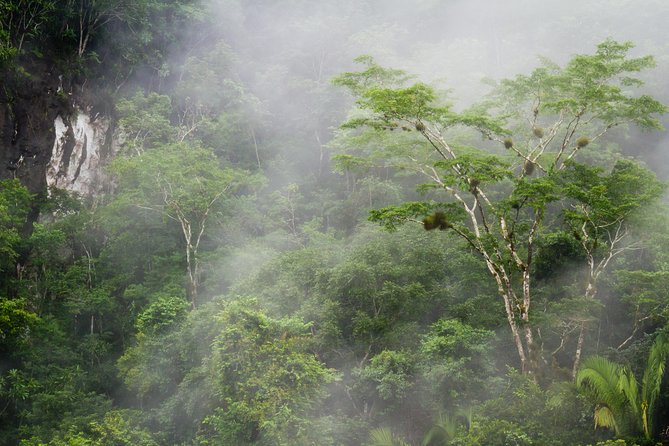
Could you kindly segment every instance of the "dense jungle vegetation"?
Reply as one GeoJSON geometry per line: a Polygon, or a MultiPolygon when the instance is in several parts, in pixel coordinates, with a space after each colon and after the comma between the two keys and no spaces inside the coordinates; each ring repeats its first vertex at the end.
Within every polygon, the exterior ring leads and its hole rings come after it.
{"type": "MultiPolygon", "coordinates": [[[[666,163],[663,122],[668,99],[666,44],[628,41],[594,19],[618,13],[617,23],[628,25],[624,11],[640,13],[647,28],[667,26],[669,6],[660,1],[587,1],[588,23],[547,11],[526,11],[530,19],[553,14],[553,41],[564,45],[596,39],[584,52],[524,54],[521,41],[548,36],[493,19],[469,26],[500,26],[497,44],[521,55],[508,65],[481,50],[484,38],[468,37],[445,52],[408,46],[409,35],[439,31],[452,37],[439,23],[446,2],[417,1],[412,12],[371,0],[327,2],[247,0],[202,3],[196,0],[0,0],[1,134],[11,139],[21,128],[7,125],[24,109],[27,122],[49,113],[75,113],[74,105],[113,119],[117,152],[106,168],[105,192],[87,196],[47,187],[43,178],[30,183],[5,165],[0,182],[0,444],[28,446],[286,445],[461,446],[658,445],[669,440],[669,213],[666,206],[666,163]],[[483,85],[456,70],[444,81],[425,70],[466,63],[495,71],[483,85]],[[388,26],[368,25],[371,16],[388,26]]],[[[491,19],[505,10],[501,1],[489,11],[491,19]]]]}

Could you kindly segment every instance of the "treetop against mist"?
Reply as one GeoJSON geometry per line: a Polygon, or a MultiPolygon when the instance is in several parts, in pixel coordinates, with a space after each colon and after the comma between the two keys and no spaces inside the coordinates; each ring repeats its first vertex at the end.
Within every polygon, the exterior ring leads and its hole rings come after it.
{"type": "Polygon", "coordinates": [[[669,4],[661,0],[525,1],[392,1],[143,0],[0,1],[0,271],[0,445],[42,446],[175,445],[422,445],[654,446],[668,440],[669,389],[666,380],[669,269],[666,196],[667,43],[662,29],[669,18],[669,4]]]}

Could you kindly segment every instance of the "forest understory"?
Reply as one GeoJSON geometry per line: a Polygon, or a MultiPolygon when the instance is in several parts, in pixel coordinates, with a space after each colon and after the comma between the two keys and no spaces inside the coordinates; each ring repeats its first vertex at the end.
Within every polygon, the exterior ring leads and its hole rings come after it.
{"type": "Polygon", "coordinates": [[[390,1],[222,0],[0,0],[0,445],[41,446],[278,445],[415,446],[658,446],[669,442],[669,236],[667,122],[669,47],[662,32],[669,17],[669,5],[661,0],[546,1],[539,6],[523,0],[390,1]]]}

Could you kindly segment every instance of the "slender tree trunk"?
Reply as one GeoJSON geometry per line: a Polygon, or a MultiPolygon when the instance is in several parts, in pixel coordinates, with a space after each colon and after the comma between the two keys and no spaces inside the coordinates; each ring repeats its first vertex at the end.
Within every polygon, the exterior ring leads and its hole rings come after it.
{"type": "Polygon", "coordinates": [[[525,347],[516,320],[515,312],[509,296],[504,295],[503,297],[509,325],[519,357],[522,372],[526,374],[529,370],[529,365],[525,347]]]}
{"type": "MultiPolygon", "coordinates": [[[[586,248],[588,261],[589,271],[588,283],[586,287],[585,294],[585,299],[595,299],[597,293],[596,282],[599,274],[595,266],[594,256],[590,250],[588,249],[586,244],[582,245],[586,248]]],[[[585,320],[580,322],[579,335],[577,342],[572,370],[572,379],[576,379],[582,355],[585,338],[586,328],[587,323],[585,320]]],[[[584,231],[584,237],[587,237],[587,232],[584,231]]]]}
{"type": "Polygon", "coordinates": [[[177,212],[177,219],[181,226],[184,237],[186,260],[186,267],[189,281],[188,286],[188,296],[190,300],[192,309],[195,309],[197,305],[198,287],[197,266],[197,249],[194,248],[192,240],[193,238],[191,224],[189,220],[180,212],[177,212]]]}
{"type": "Polygon", "coordinates": [[[194,259],[190,251],[190,248],[187,248],[187,269],[189,280],[189,284],[188,291],[189,297],[191,304],[192,309],[195,309],[197,305],[198,289],[199,285],[198,280],[198,272],[197,259],[194,259]]]}
{"type": "Polygon", "coordinates": [[[580,361],[582,353],[583,344],[584,344],[586,324],[585,322],[581,322],[580,327],[579,336],[577,342],[573,366],[572,371],[572,379],[575,380],[580,366],[580,361]]]}
{"type": "MultiPolygon", "coordinates": [[[[528,360],[527,369],[522,371],[532,374],[536,377],[541,373],[542,365],[542,356],[541,347],[537,345],[534,339],[534,334],[530,322],[531,288],[529,266],[523,266],[523,302],[520,311],[520,316],[524,329],[525,341],[528,354],[528,360]]],[[[528,258],[528,265],[531,260],[531,249],[528,258]]]]}
{"type": "Polygon", "coordinates": [[[261,160],[259,154],[259,149],[255,133],[253,126],[250,126],[250,132],[254,146],[256,159],[258,167],[258,169],[261,169],[261,160]]]}
{"type": "Polygon", "coordinates": [[[488,269],[494,278],[498,286],[498,291],[503,300],[508,323],[519,358],[522,372],[537,375],[532,364],[528,359],[529,347],[533,346],[533,343],[529,343],[526,349],[526,343],[532,340],[531,331],[528,338],[527,330],[530,327],[526,325],[525,336],[525,343],[517,322],[517,316],[514,307],[515,296],[513,295],[508,278],[503,278],[495,265],[485,252],[484,257],[488,269]]]}

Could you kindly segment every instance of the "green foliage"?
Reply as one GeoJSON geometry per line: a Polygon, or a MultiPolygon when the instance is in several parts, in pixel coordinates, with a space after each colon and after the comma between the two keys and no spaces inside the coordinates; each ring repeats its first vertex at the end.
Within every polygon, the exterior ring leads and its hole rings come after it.
{"type": "Polygon", "coordinates": [[[491,420],[480,424],[475,422],[472,428],[472,433],[463,439],[458,439],[451,444],[466,446],[481,446],[485,445],[496,446],[531,446],[537,444],[530,435],[523,431],[523,427],[509,421],[503,420],[491,420]]]}
{"type": "Polygon", "coordinates": [[[559,200],[561,197],[560,191],[554,179],[550,177],[542,177],[540,178],[521,178],[517,183],[509,199],[512,207],[515,206],[519,208],[523,206],[527,206],[539,212],[543,211],[549,203],[559,200]]]}
{"type": "Polygon", "coordinates": [[[564,171],[563,186],[566,196],[576,200],[578,204],[569,210],[565,211],[565,216],[569,224],[575,228],[579,228],[584,224],[593,237],[597,237],[596,230],[615,224],[628,218],[635,212],[653,203],[661,195],[665,188],[663,184],[657,180],[654,174],[633,161],[625,160],[620,160],[615,163],[609,175],[601,175],[602,169],[574,163],[570,163],[568,168],[564,171]]]}
{"type": "MultiPolygon", "coordinates": [[[[422,222],[424,229],[452,230],[480,254],[500,295],[523,372],[541,374],[543,352],[534,339],[534,255],[537,245],[541,246],[546,224],[553,224],[548,233],[562,228],[555,211],[563,207],[563,221],[576,236],[591,271],[582,287],[587,298],[596,297],[596,282],[612,258],[626,251],[622,246],[630,229],[634,212],[658,200],[663,188],[651,172],[630,161],[618,159],[609,175],[600,175],[598,168],[575,163],[574,158],[616,126],[632,123],[644,128],[659,128],[657,115],[667,111],[663,105],[648,96],[635,96],[627,87],[641,83],[629,76],[653,65],[652,57],[632,58],[627,55],[632,45],[608,40],[598,46],[595,55],[575,55],[563,68],[549,62],[529,75],[503,81],[487,100],[457,114],[434,89],[420,82],[406,86],[408,79],[380,68],[369,58],[364,59],[368,69],[355,73],[343,73],[334,82],[348,88],[356,97],[356,109],[339,134],[339,145],[347,152],[339,158],[354,166],[374,166],[412,172],[428,178],[429,184],[418,184],[418,191],[441,200],[408,201],[370,211],[370,219],[391,230],[408,221],[422,222]],[[477,133],[486,139],[500,142],[516,160],[507,155],[498,155],[485,143],[472,144],[477,133]],[[391,138],[383,134],[399,128],[409,132],[417,129],[418,135],[391,138]],[[547,128],[536,141],[538,124],[547,128]],[[372,68],[381,78],[369,75],[372,68]]],[[[574,362],[579,362],[580,348],[574,362]]]]}
{"type": "Polygon", "coordinates": [[[669,341],[665,333],[660,333],[651,348],[642,379],[641,396],[640,394],[642,423],[644,434],[647,438],[651,437],[655,431],[654,426],[657,402],[660,396],[661,388],[669,355],[669,341]]]}
{"type": "Polygon", "coordinates": [[[610,440],[599,442],[598,442],[593,446],[638,446],[636,443],[632,444],[622,439],[617,439],[615,440],[610,440]]]}
{"type": "Polygon", "coordinates": [[[265,437],[264,442],[282,444],[310,435],[303,414],[315,406],[320,399],[322,386],[334,378],[332,372],[326,368],[307,350],[309,343],[309,326],[295,319],[274,320],[252,308],[254,303],[242,300],[231,304],[216,317],[223,329],[213,342],[211,356],[207,368],[215,393],[223,405],[204,421],[212,433],[205,436],[209,441],[230,442],[238,444],[248,444],[265,437]]]}
{"type": "Polygon", "coordinates": [[[369,88],[379,85],[384,85],[393,86],[400,85],[410,79],[403,71],[385,68],[375,63],[371,56],[360,56],[354,61],[365,66],[364,70],[356,72],[351,72],[342,74],[333,80],[334,84],[346,87],[356,94],[360,94],[364,92],[369,88]]]}
{"type": "Polygon", "coordinates": [[[538,114],[546,111],[556,113],[562,112],[580,118],[593,117],[600,120],[608,127],[630,123],[646,128],[662,128],[656,115],[666,112],[666,108],[658,101],[646,95],[632,97],[629,93],[631,85],[638,86],[644,84],[634,74],[654,66],[654,59],[650,56],[631,58],[627,56],[633,46],[630,42],[619,43],[610,39],[598,44],[595,54],[574,56],[563,69],[547,61],[544,66],[533,71],[530,76],[520,75],[512,80],[501,81],[496,97],[502,100],[506,111],[517,112],[527,101],[537,99],[538,114]]]}
{"type": "MultiPolygon", "coordinates": [[[[190,57],[185,63],[175,93],[182,103],[179,104],[185,118],[189,118],[188,113],[201,114],[205,116],[215,113],[229,113],[229,109],[237,106],[246,100],[243,86],[232,80],[234,76],[233,65],[237,62],[235,54],[231,47],[223,42],[220,42],[201,56],[190,57]]],[[[180,124],[186,125],[186,121],[180,124]]]]}
{"type": "Polygon", "coordinates": [[[378,428],[371,431],[368,442],[364,444],[367,446],[408,446],[408,443],[407,443],[396,436],[390,429],[384,428],[378,428]]]}
{"type": "Polygon", "coordinates": [[[482,446],[491,444],[500,445],[530,445],[557,446],[567,444],[581,444],[594,440],[594,433],[591,426],[586,420],[586,414],[589,409],[576,390],[575,386],[569,382],[558,382],[545,389],[539,386],[531,380],[510,369],[505,379],[496,384],[495,396],[472,409],[471,422],[466,430],[459,430],[451,444],[458,445],[482,446]],[[567,431],[563,426],[570,426],[567,431]]]}
{"type": "MultiPolygon", "coordinates": [[[[354,345],[357,353],[363,356],[368,349],[378,343],[385,343],[399,334],[401,325],[412,323],[430,303],[427,298],[430,294],[429,289],[437,292],[434,272],[440,269],[441,265],[432,263],[436,258],[421,258],[417,251],[405,249],[401,242],[404,237],[412,237],[408,234],[398,238],[390,237],[385,241],[382,237],[367,240],[333,268],[325,278],[323,290],[329,298],[336,302],[339,309],[332,319],[336,322],[342,336],[354,345]]],[[[441,255],[435,251],[434,256],[441,255]]]]}
{"type": "MultiPolygon", "coordinates": [[[[459,420],[455,417],[445,415],[441,412],[435,423],[425,435],[421,442],[421,446],[436,446],[448,444],[455,436],[460,425],[459,420]]],[[[471,412],[466,420],[471,425],[471,412]]]]}
{"type": "Polygon", "coordinates": [[[636,378],[629,368],[612,362],[602,357],[591,357],[585,361],[577,376],[577,384],[596,405],[594,415],[595,427],[599,426],[613,429],[617,435],[629,435],[642,433],[646,439],[651,439],[655,434],[653,427],[654,410],[659,396],[667,360],[669,356],[669,342],[664,334],[660,333],[657,337],[649,354],[640,389],[636,378]]]}
{"type": "MultiPolygon", "coordinates": [[[[309,325],[294,318],[274,319],[265,314],[252,299],[238,299],[227,303],[212,302],[191,313],[179,324],[139,334],[137,346],[127,350],[118,365],[128,386],[137,392],[142,400],[156,408],[152,415],[170,437],[184,440],[197,438],[198,444],[220,443],[249,444],[259,441],[269,444],[284,444],[291,439],[312,439],[307,415],[321,401],[325,385],[334,379],[333,371],[325,367],[310,351],[312,337],[309,325]]],[[[147,312],[164,307],[165,301],[158,300],[147,312]]]]}
{"type": "Polygon", "coordinates": [[[92,436],[94,439],[91,443],[91,445],[101,446],[110,444],[126,446],[156,446],[158,443],[152,439],[152,435],[147,431],[138,427],[132,422],[133,414],[131,411],[126,412],[122,411],[110,411],[106,413],[102,422],[95,422],[91,424],[92,436]]]}
{"type": "Polygon", "coordinates": [[[587,360],[579,372],[577,384],[581,386],[586,382],[593,395],[599,402],[594,415],[595,427],[600,426],[613,429],[616,434],[629,431],[629,427],[622,425],[624,418],[623,412],[626,408],[628,396],[633,398],[632,403],[636,409],[638,394],[636,390],[636,380],[623,377],[623,373],[629,375],[629,371],[621,370],[620,366],[610,362],[604,358],[594,357],[587,360]],[[627,388],[624,388],[623,384],[627,384],[627,388]]]}
{"type": "Polygon", "coordinates": [[[457,186],[464,190],[468,190],[477,187],[496,183],[511,177],[510,164],[501,157],[487,154],[477,150],[468,150],[459,153],[457,159],[440,160],[434,163],[434,166],[443,170],[442,180],[446,185],[453,186],[457,186]]]}
{"type": "MultiPolygon", "coordinates": [[[[134,214],[138,220],[148,224],[156,224],[157,218],[164,218],[163,225],[174,238],[180,239],[185,260],[189,298],[193,307],[197,305],[200,280],[201,243],[208,237],[207,231],[221,224],[236,194],[245,186],[253,186],[259,182],[259,177],[253,177],[238,169],[220,166],[218,161],[209,150],[181,144],[159,146],[135,157],[117,158],[114,162],[112,168],[118,179],[118,191],[113,202],[108,209],[118,217],[118,212],[134,214]]],[[[122,218],[118,223],[123,232],[137,224],[122,218]]]]}
{"type": "Polygon", "coordinates": [[[0,254],[2,258],[0,262],[0,271],[6,271],[11,266],[12,262],[17,256],[17,245],[21,239],[20,232],[26,223],[26,219],[30,208],[31,199],[31,195],[25,187],[17,179],[12,180],[0,180],[0,254]]]}
{"type": "Polygon", "coordinates": [[[669,292],[669,272],[662,270],[656,271],[638,270],[634,271],[628,270],[618,270],[615,276],[615,287],[621,294],[623,300],[630,304],[631,308],[637,313],[637,318],[647,320],[652,324],[656,326],[665,326],[669,320],[669,310],[666,297],[669,292]]]}
{"type": "Polygon", "coordinates": [[[0,415],[4,415],[7,410],[10,406],[18,407],[36,393],[39,388],[39,382],[35,379],[28,376],[22,371],[15,369],[10,369],[4,376],[0,376],[0,396],[4,402],[2,411],[0,415]]]}
{"type": "Polygon", "coordinates": [[[0,1],[0,47],[0,65],[25,50],[24,46],[31,41],[38,40],[45,34],[50,20],[56,8],[56,2],[43,0],[21,0],[17,1],[0,1]]]}
{"type": "MultiPolygon", "coordinates": [[[[140,156],[115,160],[114,171],[119,177],[119,192],[117,200],[119,204],[135,206],[178,220],[181,215],[196,224],[201,225],[210,213],[214,214],[212,207],[220,198],[221,203],[248,181],[243,172],[228,168],[221,168],[208,150],[180,145],[167,145],[156,149],[146,156],[140,156]]],[[[200,225],[193,228],[200,229],[200,225]]]]}
{"type": "MultiPolygon", "coordinates": [[[[615,282],[602,274],[602,302],[583,296],[588,263],[608,259],[615,231],[648,239],[648,206],[655,206],[665,187],[643,166],[610,154],[626,135],[607,133],[628,123],[655,129],[665,108],[651,97],[637,95],[639,72],[653,65],[650,57],[632,58],[630,44],[604,41],[593,55],[577,55],[562,67],[548,62],[530,74],[501,82],[485,102],[464,110],[449,103],[446,92],[362,56],[360,71],[341,74],[333,81],[355,95],[356,105],[333,142],[326,141],[341,115],[342,98],[324,82],[350,50],[380,35],[399,40],[397,28],[363,30],[335,50],[321,39],[325,17],[342,7],[348,12],[341,33],[356,27],[368,12],[379,14],[378,2],[319,6],[315,14],[301,2],[223,1],[206,11],[196,1],[24,0],[0,2],[0,67],[6,116],[19,137],[40,127],[35,113],[22,121],[16,117],[24,97],[47,99],[46,114],[70,101],[118,120],[123,151],[109,168],[115,179],[105,195],[85,201],[58,189],[38,201],[16,181],[0,181],[0,444],[41,445],[418,445],[556,445],[596,443],[604,434],[592,431],[586,399],[557,375],[570,357],[581,322],[599,322],[597,349],[634,342],[638,333],[651,332],[669,319],[661,228],[643,248],[615,257],[615,282]],[[503,325],[512,318],[523,340],[534,334],[535,359],[547,369],[530,379],[512,371],[503,379],[497,370],[511,363],[517,349],[503,325]],[[273,40],[291,37],[284,51],[270,55],[260,34],[248,31],[268,23],[287,7],[298,7],[309,15],[283,21],[273,40]],[[531,317],[523,319],[525,283],[531,298],[531,317]],[[296,39],[293,30],[312,27],[314,39],[296,39]],[[370,208],[369,219],[390,231],[380,232],[361,222],[370,208]],[[505,306],[491,298],[501,289],[510,292],[505,306]],[[550,367],[540,353],[556,350],[550,367]],[[499,284],[485,274],[507,275],[499,284]],[[27,222],[39,208],[39,222],[27,222]]],[[[667,349],[653,349],[640,386],[630,373],[620,377],[625,398],[656,403],[637,406],[645,430],[653,431],[667,405],[662,380],[667,349]]],[[[426,13],[441,8],[440,2],[419,1],[411,8],[426,13]]],[[[614,413],[601,407],[598,424],[618,423],[614,413]]],[[[625,138],[626,154],[646,139],[625,138]]],[[[426,61],[431,49],[417,47],[414,56],[426,61]]],[[[464,50],[484,44],[474,38],[464,50]]],[[[394,56],[377,47],[384,60],[394,56]]],[[[586,338],[584,352],[595,348],[586,338]]],[[[434,19],[422,13],[422,25],[434,19]]]]}
{"type": "Polygon", "coordinates": [[[537,252],[537,256],[534,262],[535,273],[535,277],[540,280],[548,279],[552,277],[557,277],[566,269],[574,265],[580,264],[583,260],[583,252],[578,240],[573,234],[565,231],[558,231],[554,232],[546,233],[539,243],[537,252]]]}
{"type": "Polygon", "coordinates": [[[348,88],[358,99],[356,103],[359,108],[368,113],[360,117],[353,117],[343,124],[342,128],[354,128],[366,126],[379,130],[393,130],[400,127],[407,130],[414,129],[421,133],[426,132],[426,123],[437,123],[444,127],[464,125],[496,134],[505,134],[501,121],[480,113],[464,113],[459,115],[452,112],[450,106],[437,100],[443,95],[428,85],[418,82],[408,86],[404,86],[411,77],[407,76],[401,71],[384,68],[375,63],[371,57],[366,56],[355,60],[367,66],[364,71],[343,73],[334,79],[332,83],[348,88]]]}
{"type": "Polygon", "coordinates": [[[176,340],[172,337],[152,337],[138,336],[138,345],[127,348],[118,362],[119,373],[127,387],[133,391],[139,401],[148,401],[152,403],[164,399],[173,389],[174,383],[183,378],[182,359],[174,344],[176,340]]]}
{"type": "Polygon", "coordinates": [[[430,394],[434,395],[440,406],[449,413],[464,406],[469,402],[480,400],[486,397],[486,386],[490,384],[489,379],[494,369],[491,357],[494,334],[488,330],[475,328],[454,319],[440,319],[431,326],[429,331],[423,338],[420,348],[420,353],[424,378],[428,386],[430,394]]]}
{"type": "Polygon", "coordinates": [[[188,302],[181,296],[161,295],[153,300],[139,315],[136,322],[138,332],[145,335],[154,335],[169,329],[184,319],[189,307],[188,302]]]}
{"type": "Polygon", "coordinates": [[[365,381],[369,381],[374,387],[381,399],[388,401],[402,400],[405,395],[412,387],[413,375],[415,367],[413,358],[408,353],[385,350],[373,357],[369,363],[360,372],[360,378],[365,381]]]}
{"type": "MultiPolygon", "coordinates": [[[[430,333],[424,340],[422,344],[422,350],[428,357],[437,358],[466,358],[471,360],[474,356],[478,355],[485,357],[489,351],[489,343],[493,335],[490,331],[486,330],[473,328],[453,319],[442,319],[432,325],[430,333]]],[[[471,368],[476,369],[483,365],[479,364],[471,368]]]]}
{"type": "Polygon", "coordinates": [[[147,95],[137,91],[133,97],[119,100],[116,104],[116,108],[120,116],[119,123],[124,132],[125,138],[124,144],[131,150],[140,150],[153,148],[158,145],[170,142],[174,136],[174,129],[170,121],[172,110],[171,100],[168,96],[151,93],[147,95]]]}
{"type": "Polygon", "coordinates": [[[337,154],[332,157],[332,162],[333,160],[335,170],[339,172],[354,171],[358,171],[364,172],[368,170],[372,165],[370,161],[364,158],[356,157],[352,155],[348,154],[337,154]]]}
{"type": "Polygon", "coordinates": [[[24,403],[22,416],[21,437],[44,442],[66,439],[73,433],[78,432],[89,431],[91,423],[101,420],[111,409],[111,402],[108,397],[83,390],[86,383],[86,372],[76,368],[66,368],[54,367],[49,370],[38,370],[43,374],[39,380],[42,385],[37,388],[24,403]]]}
{"type": "Polygon", "coordinates": [[[26,308],[26,302],[19,300],[5,299],[0,300],[0,351],[7,353],[24,346],[31,340],[31,332],[35,325],[39,319],[37,315],[26,308]]]}
{"type": "MultiPolygon", "coordinates": [[[[110,445],[121,446],[157,446],[158,444],[150,433],[136,424],[133,419],[137,417],[137,412],[126,410],[109,410],[101,420],[92,422],[87,425],[84,432],[78,432],[70,427],[62,438],[55,438],[47,443],[51,446],[106,446],[110,445]]],[[[21,440],[21,446],[46,446],[34,436],[29,440],[21,440]]]]}
{"type": "Polygon", "coordinates": [[[433,214],[433,211],[442,212],[446,220],[450,222],[462,220],[463,214],[458,206],[451,204],[443,204],[431,202],[405,202],[399,205],[395,205],[369,211],[369,221],[382,223],[384,228],[390,231],[397,230],[398,226],[408,221],[415,221],[420,217],[427,215],[433,214]]]}

